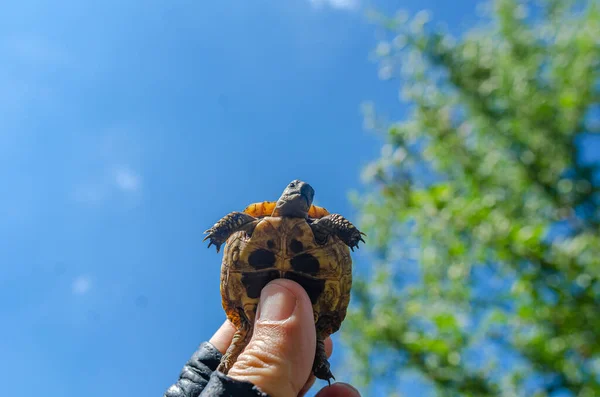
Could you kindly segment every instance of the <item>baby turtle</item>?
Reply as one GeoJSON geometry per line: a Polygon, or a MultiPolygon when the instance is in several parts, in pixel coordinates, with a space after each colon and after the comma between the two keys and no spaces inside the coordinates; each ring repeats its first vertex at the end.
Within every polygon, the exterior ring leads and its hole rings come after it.
{"type": "Polygon", "coordinates": [[[278,200],[251,204],[242,212],[232,212],[222,218],[211,228],[206,231],[207,235],[203,241],[210,239],[208,246],[214,245],[218,253],[222,244],[226,243],[223,255],[220,290],[222,297],[222,304],[228,318],[237,329],[231,344],[221,360],[218,370],[226,374],[250,340],[261,291],[266,284],[277,278],[286,278],[301,284],[310,298],[314,313],[317,341],[313,372],[317,378],[325,380],[335,379],[331,373],[324,346],[324,339],[338,330],[346,315],[352,282],[352,261],[349,248],[357,247],[364,234],[341,215],[331,214],[324,208],[313,205],[314,189],[306,182],[295,180],[289,183],[278,200]]]}

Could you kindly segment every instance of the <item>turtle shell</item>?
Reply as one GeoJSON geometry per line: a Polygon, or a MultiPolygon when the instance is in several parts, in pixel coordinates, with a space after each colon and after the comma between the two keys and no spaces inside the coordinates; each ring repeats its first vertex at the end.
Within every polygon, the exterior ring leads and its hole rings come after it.
{"type": "MultiPolygon", "coordinates": [[[[276,202],[264,202],[250,205],[245,209],[246,213],[260,219],[251,236],[242,231],[232,234],[225,245],[221,270],[221,282],[220,286],[223,307],[229,319],[238,329],[247,324],[253,324],[261,291],[266,284],[277,278],[285,278],[293,280],[303,286],[311,300],[318,332],[324,336],[330,335],[338,330],[345,317],[349,301],[352,281],[352,261],[349,248],[337,236],[331,236],[324,245],[317,244],[311,228],[306,219],[286,217],[271,217],[276,202]]],[[[309,212],[310,218],[319,218],[329,214],[326,209],[312,205],[309,212]]]]}

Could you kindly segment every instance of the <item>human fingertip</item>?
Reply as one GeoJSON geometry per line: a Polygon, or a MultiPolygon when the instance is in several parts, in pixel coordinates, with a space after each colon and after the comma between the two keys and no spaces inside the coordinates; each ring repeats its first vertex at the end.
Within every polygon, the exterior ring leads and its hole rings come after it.
{"type": "Polygon", "coordinates": [[[211,338],[210,338],[209,342],[223,354],[225,353],[231,342],[234,334],[236,330],[233,324],[229,320],[225,320],[224,322],[211,338]]]}
{"type": "Polygon", "coordinates": [[[319,391],[314,397],[362,397],[359,391],[351,385],[346,383],[341,382],[337,382],[329,386],[326,386],[319,391]]]}
{"type": "Polygon", "coordinates": [[[330,337],[327,337],[324,341],[325,349],[327,357],[330,358],[332,354],[333,350],[333,343],[330,337]]]}

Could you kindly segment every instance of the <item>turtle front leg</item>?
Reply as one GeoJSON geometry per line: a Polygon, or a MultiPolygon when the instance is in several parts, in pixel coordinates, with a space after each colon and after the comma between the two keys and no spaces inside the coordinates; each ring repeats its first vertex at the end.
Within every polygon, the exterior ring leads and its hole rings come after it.
{"type": "Polygon", "coordinates": [[[215,245],[217,253],[218,253],[222,244],[234,233],[238,231],[245,230],[250,236],[259,220],[243,212],[232,212],[222,218],[209,229],[204,232],[207,236],[202,240],[204,241],[210,239],[208,246],[215,245]]]}
{"type": "Polygon", "coordinates": [[[325,244],[331,235],[335,235],[338,237],[353,250],[357,247],[359,241],[365,242],[362,237],[365,234],[361,232],[349,221],[339,214],[331,214],[312,221],[310,225],[315,236],[317,243],[321,244],[325,244]]]}
{"type": "Polygon", "coordinates": [[[223,373],[223,374],[227,374],[241,353],[249,343],[252,332],[253,327],[248,323],[244,323],[241,328],[236,331],[233,337],[230,345],[225,353],[222,357],[217,370],[223,373]]]}

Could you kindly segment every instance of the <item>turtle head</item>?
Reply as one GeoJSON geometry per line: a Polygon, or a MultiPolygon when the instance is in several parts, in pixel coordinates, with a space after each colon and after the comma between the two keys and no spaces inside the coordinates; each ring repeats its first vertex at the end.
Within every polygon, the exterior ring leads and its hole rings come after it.
{"type": "Polygon", "coordinates": [[[273,213],[273,216],[285,216],[306,218],[313,201],[314,195],[314,189],[307,183],[299,180],[295,180],[289,183],[276,203],[276,207],[273,213]]]}

